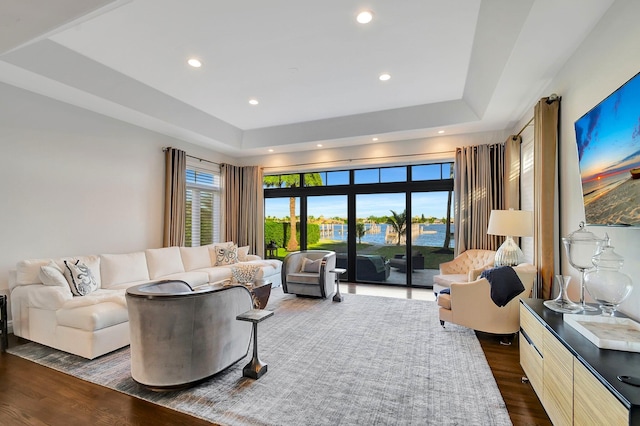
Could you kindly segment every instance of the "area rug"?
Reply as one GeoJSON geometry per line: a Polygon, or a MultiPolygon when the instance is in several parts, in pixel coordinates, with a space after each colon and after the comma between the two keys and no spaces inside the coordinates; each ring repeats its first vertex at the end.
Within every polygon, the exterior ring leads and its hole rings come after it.
{"type": "Polygon", "coordinates": [[[8,351],[13,354],[91,382],[223,425],[511,425],[509,415],[480,345],[473,331],[449,323],[445,330],[438,324],[437,307],[434,302],[348,294],[341,303],[282,294],[282,289],[275,289],[267,309],[276,311],[274,316],[259,324],[259,357],[268,364],[268,373],[256,381],[242,377],[242,369],[250,356],[198,386],[179,392],[157,393],[144,389],[130,378],[129,349],[125,348],[90,361],[33,343],[16,346],[8,351]]]}

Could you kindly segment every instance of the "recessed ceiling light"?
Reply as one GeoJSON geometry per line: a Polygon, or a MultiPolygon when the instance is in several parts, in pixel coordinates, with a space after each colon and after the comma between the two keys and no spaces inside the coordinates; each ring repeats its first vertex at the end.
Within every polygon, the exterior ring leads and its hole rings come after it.
{"type": "Polygon", "coordinates": [[[249,104],[254,105],[258,105],[259,103],[258,99],[252,98],[248,100],[249,104]]]}
{"type": "Polygon", "coordinates": [[[379,79],[379,80],[383,81],[387,81],[391,78],[390,74],[386,73],[382,73],[384,74],[380,74],[379,79]]]}
{"type": "Polygon", "coordinates": [[[444,130],[440,130],[439,129],[438,134],[443,134],[446,132],[444,130]]]}
{"type": "Polygon", "coordinates": [[[317,144],[317,147],[321,147],[324,145],[320,144],[317,144]]]}
{"type": "Polygon", "coordinates": [[[272,153],[273,151],[274,153],[274,149],[268,149],[268,152],[272,153]]]}
{"type": "Polygon", "coordinates": [[[190,58],[187,62],[189,65],[195,68],[198,68],[202,66],[202,65],[201,61],[195,58],[190,58]]]}
{"type": "Polygon", "coordinates": [[[368,11],[363,11],[359,13],[358,12],[357,19],[356,17],[358,23],[365,24],[370,23],[373,17],[373,12],[366,10],[368,11]]]}
{"type": "Polygon", "coordinates": [[[376,137],[372,138],[372,141],[378,141],[378,139],[379,138],[376,137]]]}

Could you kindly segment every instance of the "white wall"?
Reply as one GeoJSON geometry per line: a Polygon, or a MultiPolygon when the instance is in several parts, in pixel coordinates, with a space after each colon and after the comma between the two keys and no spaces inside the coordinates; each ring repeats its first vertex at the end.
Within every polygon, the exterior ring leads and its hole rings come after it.
{"type": "Polygon", "coordinates": [[[218,162],[230,160],[214,152],[7,85],[0,83],[0,292],[7,294],[8,273],[20,259],[106,253],[121,253],[162,246],[164,189],[164,155],[161,148],[169,145],[186,150],[188,154],[218,162]]]}
{"type": "Polygon", "coordinates": [[[416,164],[443,161],[453,161],[456,147],[475,145],[500,143],[505,141],[510,133],[505,130],[455,135],[448,135],[428,138],[375,143],[357,146],[323,149],[312,147],[305,151],[285,153],[275,153],[270,155],[254,157],[245,157],[237,160],[244,165],[260,164],[265,167],[265,174],[294,171],[306,171],[340,169],[348,169],[370,165],[416,164]]]}
{"type": "MultiPolygon", "coordinates": [[[[617,0],[598,24],[577,50],[546,90],[547,95],[554,92],[562,96],[561,110],[560,151],[561,170],[560,183],[560,235],[565,236],[577,229],[579,222],[585,219],[579,171],[574,125],[576,120],[634,75],[640,71],[640,27],[637,23],[637,18],[640,14],[640,3],[636,0],[617,0]]],[[[591,226],[590,231],[601,236],[608,233],[617,252],[625,258],[625,266],[622,270],[633,277],[634,290],[620,310],[640,320],[640,228],[619,228],[591,226]]],[[[567,262],[564,251],[561,251],[561,266],[563,274],[571,274],[574,278],[570,294],[576,300],[579,275],[567,262]]],[[[557,35],[561,37],[560,28],[557,35]]]]}

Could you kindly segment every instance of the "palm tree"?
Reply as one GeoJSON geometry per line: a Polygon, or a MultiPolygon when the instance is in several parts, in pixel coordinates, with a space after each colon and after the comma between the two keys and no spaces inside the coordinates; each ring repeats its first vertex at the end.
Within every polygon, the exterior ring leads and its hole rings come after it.
{"type": "Polygon", "coordinates": [[[406,233],[406,208],[402,213],[398,214],[394,210],[390,210],[392,214],[392,217],[387,217],[387,223],[391,225],[398,237],[397,245],[401,245],[401,236],[406,233]]]}
{"type": "Polygon", "coordinates": [[[443,250],[450,251],[451,229],[451,213],[452,195],[452,191],[448,192],[447,212],[447,216],[445,220],[445,237],[443,246],[443,250]]]}
{"type": "MultiPolygon", "coordinates": [[[[264,176],[264,184],[268,187],[278,187],[295,188],[300,187],[300,173],[285,175],[264,176]]],[[[290,197],[289,203],[290,213],[289,217],[290,227],[290,236],[286,247],[288,251],[295,251],[298,247],[298,243],[296,235],[296,222],[297,220],[295,211],[296,203],[295,197],[290,197]]],[[[305,184],[308,186],[320,186],[323,184],[321,176],[317,173],[313,173],[309,174],[305,174],[305,184]]]]}
{"type": "Polygon", "coordinates": [[[362,238],[367,231],[363,222],[359,222],[357,223],[356,224],[356,236],[357,234],[359,244],[362,244],[362,238]]]}

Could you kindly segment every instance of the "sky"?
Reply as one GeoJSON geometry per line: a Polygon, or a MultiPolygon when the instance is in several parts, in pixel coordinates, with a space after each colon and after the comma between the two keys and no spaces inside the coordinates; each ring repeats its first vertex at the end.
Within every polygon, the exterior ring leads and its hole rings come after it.
{"type": "Polygon", "coordinates": [[[622,172],[630,176],[627,171],[631,168],[640,166],[640,74],[638,74],[582,117],[575,123],[575,127],[581,175],[583,183],[592,180],[622,172]]]}
{"type": "MultiPolygon", "coordinates": [[[[356,196],[356,210],[358,218],[365,218],[369,216],[391,216],[390,209],[400,213],[405,210],[405,193],[395,193],[393,194],[361,194],[356,196]]],[[[412,216],[420,216],[441,218],[446,217],[447,198],[448,192],[426,192],[422,193],[413,193],[412,198],[413,211],[412,216]]],[[[347,195],[329,196],[308,197],[308,214],[315,217],[323,216],[329,218],[336,216],[346,218],[347,214],[347,195]]],[[[265,199],[265,215],[283,218],[289,216],[289,197],[285,198],[271,198],[265,199]]],[[[296,199],[296,214],[299,215],[299,199],[296,199]]]]}

